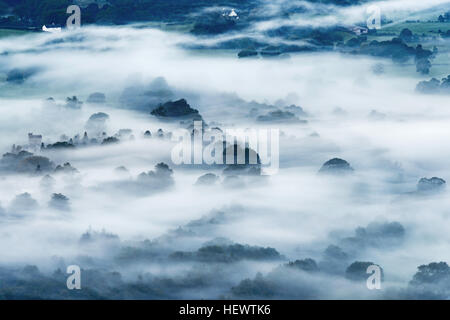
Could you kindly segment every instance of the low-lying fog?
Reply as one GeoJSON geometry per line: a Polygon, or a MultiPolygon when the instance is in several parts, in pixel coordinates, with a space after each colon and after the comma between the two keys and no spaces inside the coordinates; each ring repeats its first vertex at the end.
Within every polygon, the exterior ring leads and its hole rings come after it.
{"type": "MultiPolygon", "coordinates": [[[[62,269],[61,291],[65,290],[65,267],[73,263],[82,267],[82,289],[82,297],[105,297],[134,298],[244,298],[248,297],[321,298],[405,297],[405,291],[419,265],[450,260],[448,224],[450,219],[448,191],[423,194],[417,191],[417,183],[422,177],[450,179],[450,150],[447,139],[450,135],[450,113],[448,96],[419,95],[414,92],[417,82],[426,78],[416,74],[414,64],[399,67],[390,61],[332,53],[298,54],[285,59],[239,59],[228,51],[208,53],[183,50],[183,44],[196,42],[195,38],[156,30],[125,27],[87,27],[77,31],[54,34],[36,34],[0,40],[0,78],[13,69],[35,71],[21,84],[2,81],[0,85],[0,149],[2,153],[10,152],[13,144],[27,147],[29,133],[42,134],[44,146],[58,142],[63,134],[71,138],[86,131],[92,136],[86,123],[92,114],[102,112],[109,115],[104,128],[108,138],[122,129],[131,129],[133,137],[122,134],[119,143],[40,151],[34,153],[50,159],[55,166],[69,162],[76,172],[44,173],[5,171],[0,175],[0,266],[3,273],[0,284],[22,277],[26,265],[37,265],[42,280],[25,285],[22,297],[34,297],[29,288],[59,278],[53,271],[62,269]],[[157,138],[159,127],[166,133],[189,125],[178,121],[163,121],[150,114],[151,108],[141,104],[142,99],[159,99],[167,91],[166,102],[184,98],[212,128],[271,128],[280,130],[280,170],[272,176],[240,176],[231,182],[219,168],[177,166],[171,160],[171,151],[175,143],[168,138],[157,138]],[[381,290],[369,291],[363,282],[349,280],[344,271],[353,261],[370,261],[383,267],[384,282],[381,290]],[[300,106],[306,114],[297,115],[308,123],[258,122],[256,117],[292,105],[300,106]],[[136,184],[138,174],[152,170],[162,161],[173,170],[172,179],[156,185],[136,184]],[[355,172],[344,175],[317,174],[323,164],[334,157],[349,161],[355,172]],[[212,243],[231,251],[230,243],[249,245],[242,253],[215,253],[210,256],[197,250],[212,243]],[[314,258],[320,271],[310,272],[300,268],[282,272],[286,262],[314,258]],[[331,245],[340,246],[346,258],[335,262],[323,252],[331,245]],[[197,179],[209,171],[220,177],[214,185],[196,186],[197,179]],[[105,93],[106,103],[87,103],[89,95],[95,92],[105,93]],[[54,192],[69,198],[62,207],[50,201],[54,192]],[[67,107],[65,99],[75,96],[83,103],[80,108],[67,107]],[[145,283],[146,289],[133,291],[132,283],[145,283]],[[385,72],[377,75],[372,69],[381,63],[385,72]],[[404,229],[389,230],[392,222],[398,222],[404,229]],[[354,232],[359,226],[367,229],[362,235],[354,232]],[[121,280],[113,279],[112,271],[120,272],[121,280]],[[275,248],[276,253],[253,246],[275,248]],[[146,129],[152,133],[151,139],[143,135],[146,129]]],[[[449,65],[431,69],[431,77],[441,78],[450,73],[449,65]]],[[[56,293],[47,288],[44,297],[58,297],[56,293]]],[[[75,297],[68,291],[59,297],[75,297]]]]}

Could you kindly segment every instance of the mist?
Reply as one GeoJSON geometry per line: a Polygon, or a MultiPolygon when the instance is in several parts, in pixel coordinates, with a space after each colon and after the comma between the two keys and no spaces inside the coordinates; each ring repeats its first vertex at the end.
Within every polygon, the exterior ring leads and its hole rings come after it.
{"type": "MultiPolygon", "coordinates": [[[[416,294],[407,287],[420,265],[436,261],[450,261],[448,224],[448,189],[421,193],[418,183],[421,178],[450,178],[450,149],[446,148],[450,117],[447,95],[426,95],[415,92],[417,82],[434,77],[440,79],[450,74],[449,63],[433,67],[427,76],[416,73],[414,63],[399,65],[388,59],[332,52],[295,53],[286,58],[237,59],[235,53],[224,50],[209,54],[186,48],[212,39],[132,25],[111,27],[89,26],[56,34],[39,33],[0,39],[0,79],[13,69],[34,71],[22,83],[0,82],[0,149],[4,155],[14,146],[28,146],[28,133],[40,134],[45,147],[32,153],[51,160],[48,171],[40,164],[41,173],[22,169],[23,162],[16,162],[0,173],[0,267],[11,281],[37,273],[42,281],[65,286],[65,266],[79,264],[86,290],[78,296],[69,292],[63,298],[275,298],[300,299],[401,298],[416,294]],[[191,120],[164,120],[150,114],[159,104],[184,98],[211,127],[227,128],[280,129],[280,168],[275,176],[227,175],[222,166],[175,165],[170,158],[175,143],[169,133],[190,126],[191,120]],[[385,291],[369,292],[364,283],[345,275],[346,268],[355,261],[369,261],[383,267],[385,291]],[[273,110],[288,110],[289,105],[298,107],[296,117],[305,122],[260,121],[273,110]],[[324,163],[333,158],[345,159],[353,170],[347,174],[319,174],[324,163]],[[317,270],[290,266],[288,262],[310,258],[317,262],[317,270]],[[198,185],[198,177],[211,172],[219,177],[213,184],[198,185]],[[330,255],[329,246],[339,246],[346,255],[342,259],[330,255]],[[48,148],[60,141],[76,143],[76,148],[48,148]],[[105,102],[93,102],[89,97],[94,92],[104,93],[105,102]],[[90,116],[100,113],[108,114],[106,121],[95,122],[90,116]],[[145,293],[133,291],[135,282],[147,287],[145,293]],[[380,75],[372,71],[380,63],[386,71],[380,75]],[[81,143],[84,133],[95,142],[81,143]],[[110,136],[119,141],[103,143],[110,136]]],[[[344,8],[333,8],[332,20],[308,21],[308,25],[336,25],[339,20],[359,22],[364,6],[344,8]]],[[[446,3],[439,0],[408,2],[411,12],[446,3]]],[[[375,3],[387,11],[402,9],[406,1],[383,1],[375,3]]],[[[265,30],[264,24],[254,24],[249,32],[265,30]]],[[[283,25],[282,21],[270,20],[271,26],[283,25]]],[[[55,294],[45,292],[46,297],[55,298],[55,294]]]]}

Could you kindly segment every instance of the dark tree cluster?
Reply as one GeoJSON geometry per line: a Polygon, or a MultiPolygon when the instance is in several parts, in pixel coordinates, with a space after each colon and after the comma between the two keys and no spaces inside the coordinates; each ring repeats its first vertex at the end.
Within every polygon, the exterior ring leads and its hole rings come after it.
{"type": "Polygon", "coordinates": [[[438,93],[445,94],[450,94],[450,75],[446,77],[448,78],[443,78],[441,81],[435,78],[430,79],[432,80],[426,81],[422,81],[418,83],[416,87],[416,91],[421,93],[428,94],[434,94],[438,93]]]}
{"type": "Polygon", "coordinates": [[[266,247],[268,248],[236,244],[230,245],[214,245],[202,247],[194,252],[174,252],[171,256],[172,259],[179,260],[191,260],[205,262],[216,262],[229,263],[244,260],[275,260],[282,259],[282,256],[273,248],[266,247]]]}
{"type": "Polygon", "coordinates": [[[202,120],[202,118],[198,111],[199,110],[194,109],[189,105],[185,99],[181,99],[176,101],[170,101],[162,104],[151,112],[152,115],[162,118],[167,119],[184,119],[188,118],[194,120],[202,120]]]}

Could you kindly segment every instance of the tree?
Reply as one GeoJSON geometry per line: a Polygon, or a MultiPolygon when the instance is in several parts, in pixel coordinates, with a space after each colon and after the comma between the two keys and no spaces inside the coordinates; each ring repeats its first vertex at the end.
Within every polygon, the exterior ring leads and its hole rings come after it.
{"type": "Polygon", "coordinates": [[[372,262],[355,261],[346,269],[345,274],[346,278],[351,280],[358,281],[366,280],[369,276],[367,272],[368,267],[374,265],[380,267],[381,271],[381,279],[383,282],[384,278],[384,273],[382,268],[378,265],[372,262]]]}
{"type": "Polygon", "coordinates": [[[410,42],[414,40],[414,36],[411,30],[410,30],[406,28],[402,30],[399,36],[399,38],[406,42],[410,42]]]}
{"type": "Polygon", "coordinates": [[[411,284],[414,285],[418,285],[428,283],[437,283],[449,278],[450,274],[450,268],[446,262],[433,262],[427,265],[422,265],[418,267],[418,271],[413,277],[411,284]]]}
{"type": "Polygon", "coordinates": [[[422,74],[429,74],[429,73],[431,66],[431,62],[427,59],[421,59],[416,62],[416,71],[422,74]]]}

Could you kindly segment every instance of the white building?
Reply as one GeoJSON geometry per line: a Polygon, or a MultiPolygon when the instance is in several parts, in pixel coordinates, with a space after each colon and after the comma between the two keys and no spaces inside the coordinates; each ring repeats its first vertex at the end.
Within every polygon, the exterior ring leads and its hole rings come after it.
{"type": "Polygon", "coordinates": [[[363,27],[359,27],[358,26],[350,28],[350,32],[351,31],[355,34],[359,36],[359,35],[366,34],[368,33],[368,29],[363,27]]]}
{"type": "Polygon", "coordinates": [[[239,19],[238,15],[237,14],[234,9],[232,9],[228,16],[234,18],[239,19]]]}
{"type": "Polygon", "coordinates": [[[231,9],[231,11],[227,12],[225,12],[226,10],[225,8],[223,9],[224,13],[221,15],[230,19],[233,19],[238,20],[239,18],[238,14],[236,13],[235,9],[231,9]]]}

